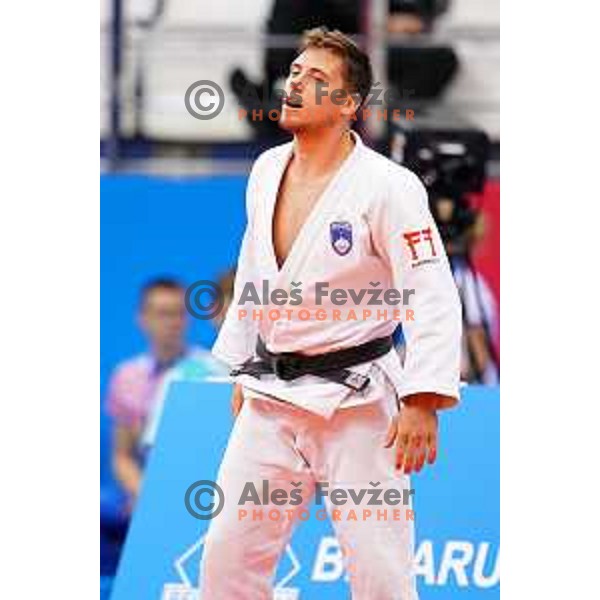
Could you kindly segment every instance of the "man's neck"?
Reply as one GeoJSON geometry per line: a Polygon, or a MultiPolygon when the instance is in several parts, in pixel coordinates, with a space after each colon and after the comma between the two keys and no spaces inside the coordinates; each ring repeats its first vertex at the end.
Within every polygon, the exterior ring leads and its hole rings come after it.
{"type": "Polygon", "coordinates": [[[157,364],[162,365],[168,365],[172,363],[184,353],[184,346],[179,346],[174,348],[164,348],[154,347],[153,350],[152,355],[157,364]]]}
{"type": "Polygon", "coordinates": [[[305,176],[318,176],[327,174],[341,164],[352,151],[355,143],[350,130],[345,127],[341,128],[328,127],[321,130],[302,130],[295,133],[294,138],[293,160],[296,168],[305,176]]]}

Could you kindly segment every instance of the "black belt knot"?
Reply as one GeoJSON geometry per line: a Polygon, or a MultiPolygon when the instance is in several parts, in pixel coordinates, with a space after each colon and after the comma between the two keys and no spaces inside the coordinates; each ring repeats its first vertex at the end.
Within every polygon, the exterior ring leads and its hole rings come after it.
{"type": "Polygon", "coordinates": [[[301,362],[293,355],[280,354],[270,356],[270,362],[274,374],[280,379],[287,381],[292,380],[302,375],[303,373],[301,366],[301,362]]]}

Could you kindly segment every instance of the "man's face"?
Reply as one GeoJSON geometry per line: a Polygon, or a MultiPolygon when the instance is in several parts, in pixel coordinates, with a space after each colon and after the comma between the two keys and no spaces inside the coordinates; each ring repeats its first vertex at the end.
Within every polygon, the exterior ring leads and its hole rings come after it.
{"type": "Polygon", "coordinates": [[[140,320],[141,327],[149,339],[152,345],[166,349],[176,349],[182,347],[186,328],[186,311],[183,290],[163,288],[155,288],[148,293],[141,311],[140,320]]]}
{"type": "Polygon", "coordinates": [[[280,126],[292,132],[304,129],[317,129],[335,124],[350,119],[355,110],[355,102],[346,89],[343,60],[330,50],[323,48],[309,47],[296,58],[290,68],[290,72],[285,84],[285,94],[282,104],[280,126]]]}

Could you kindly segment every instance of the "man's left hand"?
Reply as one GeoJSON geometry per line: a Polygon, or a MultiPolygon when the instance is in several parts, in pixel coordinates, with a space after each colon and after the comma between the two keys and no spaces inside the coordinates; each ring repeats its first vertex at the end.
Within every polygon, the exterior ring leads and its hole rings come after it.
{"type": "Polygon", "coordinates": [[[438,419],[436,410],[428,407],[417,405],[404,405],[391,424],[386,437],[385,447],[389,448],[395,443],[396,452],[395,461],[396,469],[402,469],[405,474],[409,474],[413,471],[420,472],[426,461],[431,465],[435,462],[437,454],[438,419]]]}

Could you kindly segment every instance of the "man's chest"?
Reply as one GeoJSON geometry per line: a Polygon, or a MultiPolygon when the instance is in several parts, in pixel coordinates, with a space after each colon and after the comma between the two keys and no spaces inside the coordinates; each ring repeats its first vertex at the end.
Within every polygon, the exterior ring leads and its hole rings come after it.
{"type": "Polygon", "coordinates": [[[311,216],[319,200],[325,191],[330,177],[311,181],[303,180],[294,175],[290,174],[284,177],[277,195],[273,219],[273,238],[275,252],[280,265],[284,262],[301,230],[311,216]]]}

